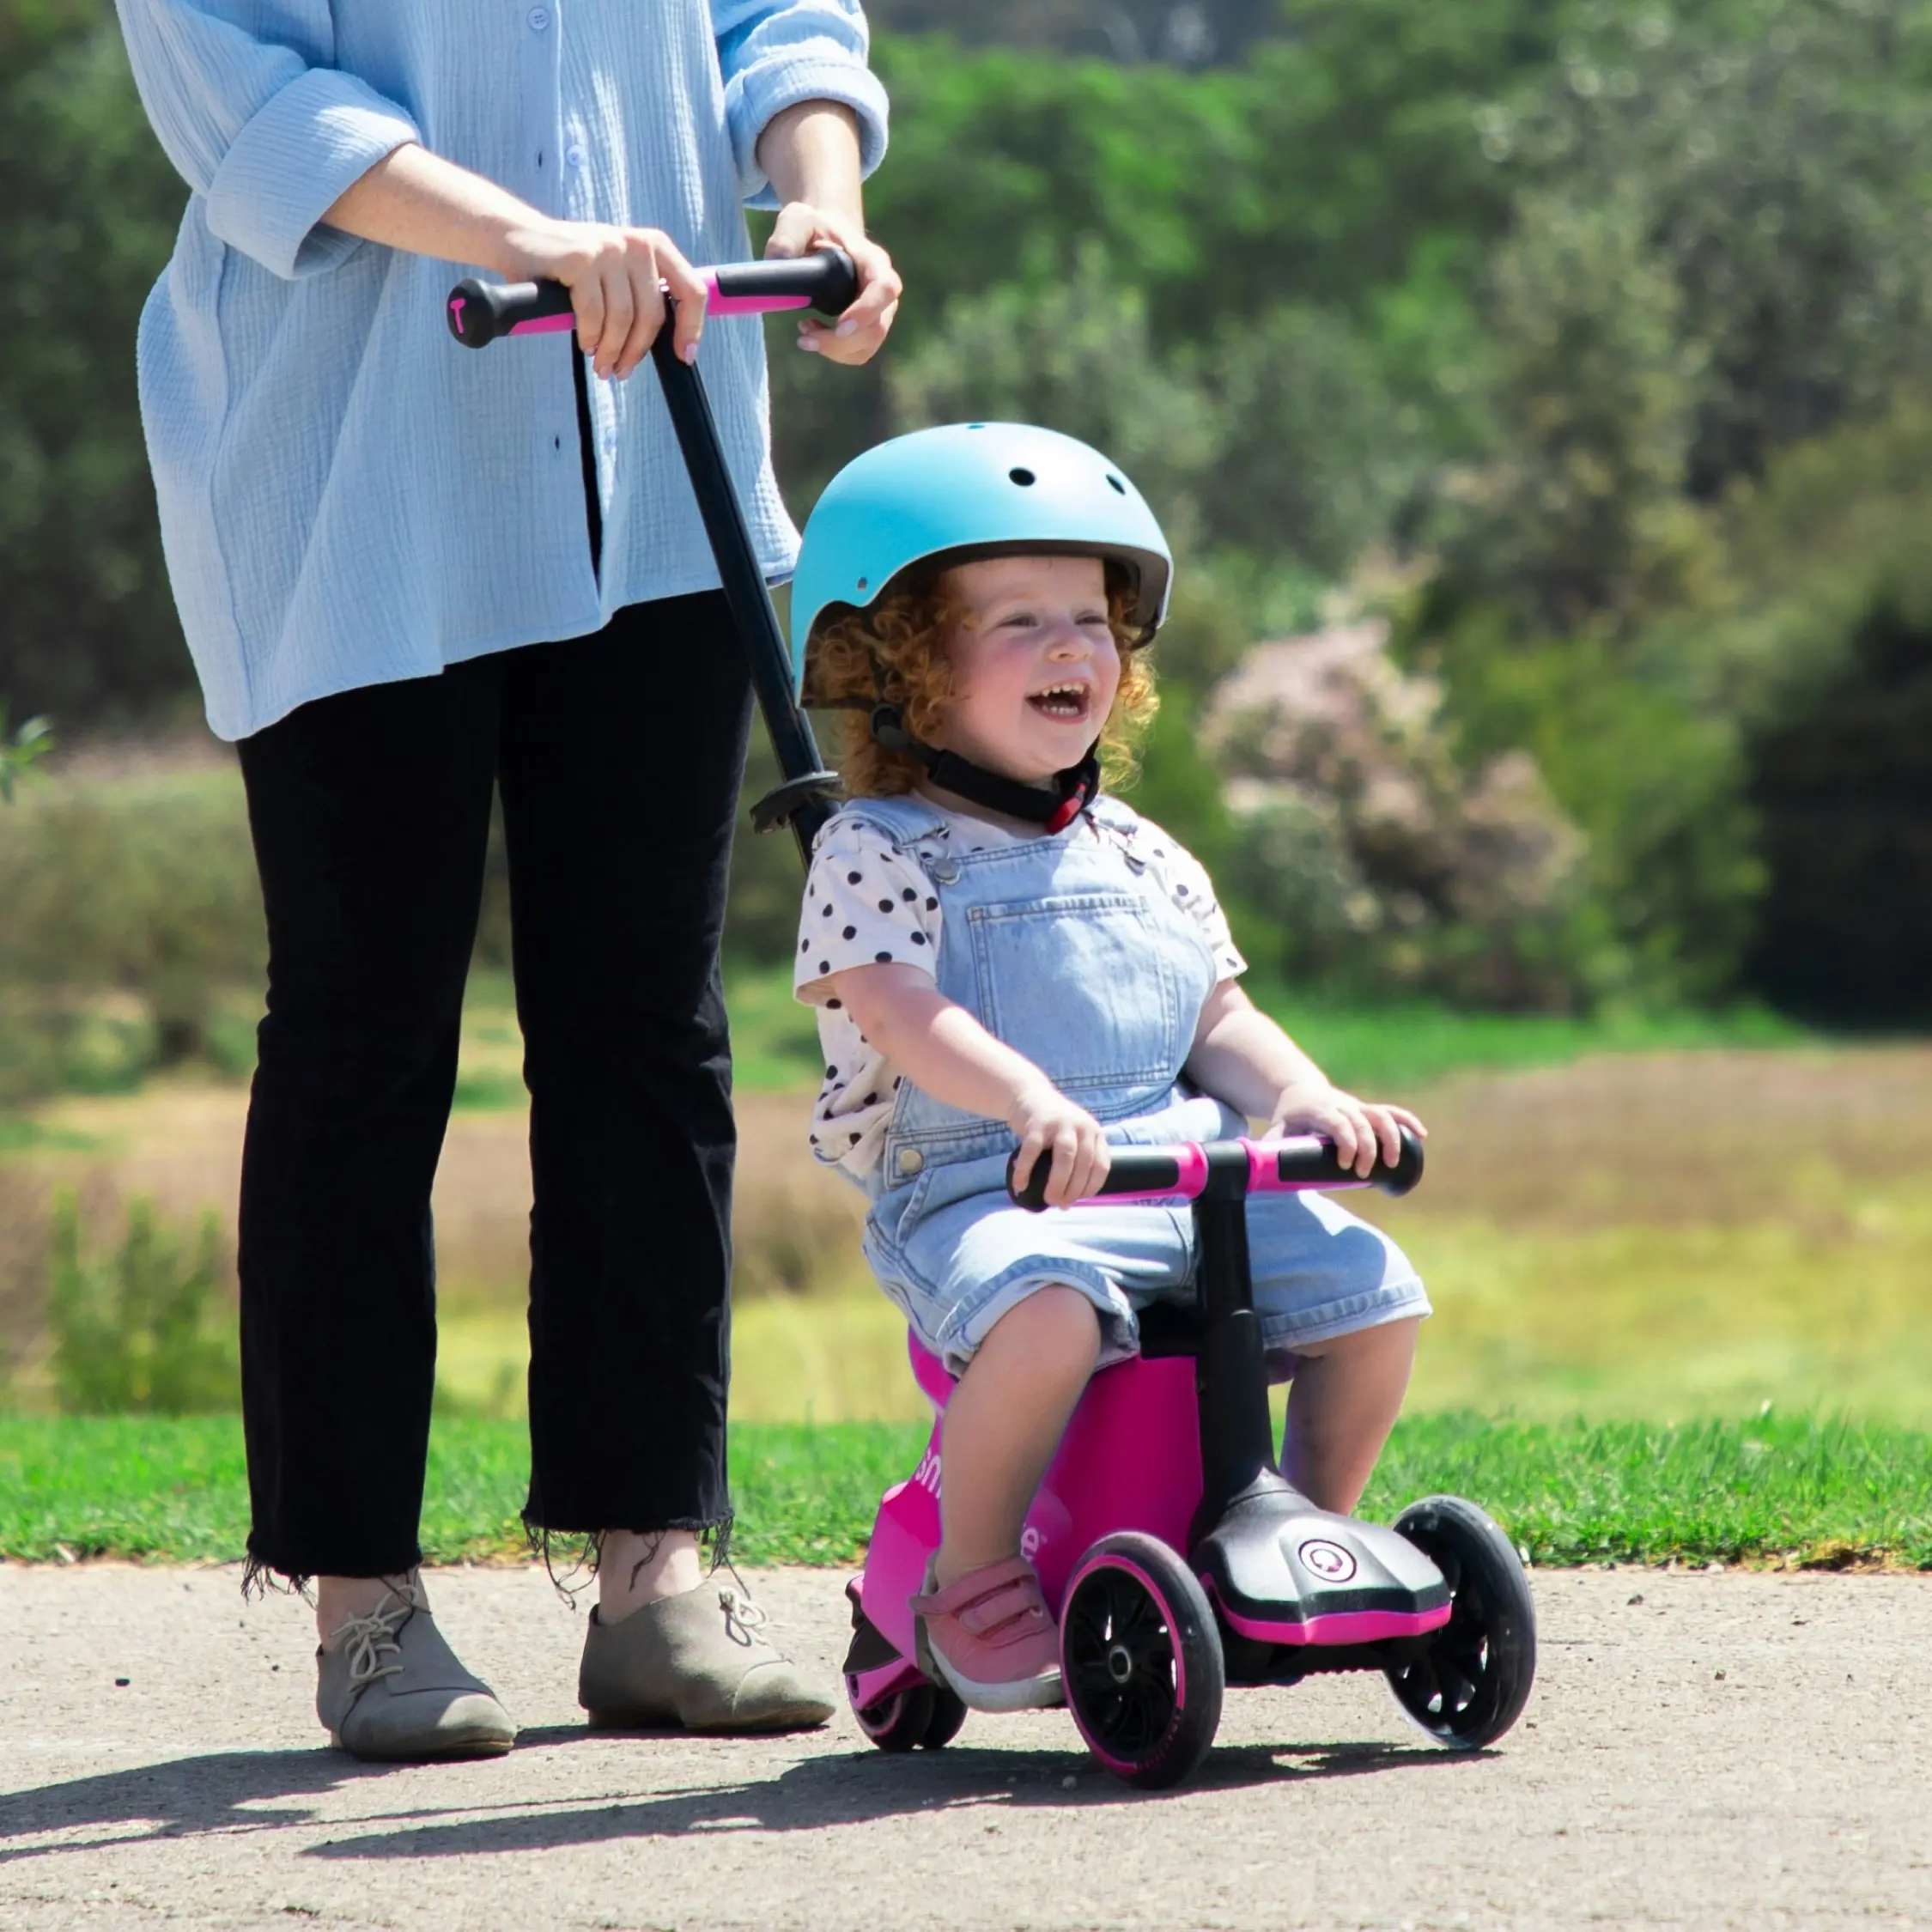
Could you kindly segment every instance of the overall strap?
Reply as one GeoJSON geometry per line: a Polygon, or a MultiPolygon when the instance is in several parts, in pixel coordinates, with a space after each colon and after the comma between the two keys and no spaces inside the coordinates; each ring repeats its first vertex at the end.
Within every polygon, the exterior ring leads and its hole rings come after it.
{"type": "Polygon", "coordinates": [[[901,850],[946,829],[947,817],[936,805],[911,793],[886,797],[868,797],[850,800],[828,824],[862,823],[883,833],[901,850]]]}

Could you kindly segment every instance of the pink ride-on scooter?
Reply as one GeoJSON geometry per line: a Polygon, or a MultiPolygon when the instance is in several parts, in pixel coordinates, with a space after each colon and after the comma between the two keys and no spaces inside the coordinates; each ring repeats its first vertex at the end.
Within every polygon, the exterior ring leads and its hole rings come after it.
{"type": "MultiPolygon", "coordinates": [[[[1194,1303],[1142,1310],[1139,1357],[1097,1373],[1080,1401],[1027,1520],[1023,1546],[1060,1623],[1064,1697],[1083,1738],[1108,1770],[1143,1788],[1170,1786],[1190,1775],[1213,1741],[1226,1685],[1289,1684],[1317,1671],[1380,1670],[1410,1718],[1450,1747],[1484,1747],[1506,1733],[1523,1710],[1535,1669],[1534,1610],[1518,1555],[1501,1529],[1475,1504],[1448,1496],[1413,1504],[1390,1528],[1318,1510],[1277,1469],[1259,1322],[1252,1306],[1244,1204],[1250,1191],[1362,1187],[1322,1139],[1309,1138],[1114,1150],[1105,1195],[1191,1201],[1200,1238],[1194,1303]]],[[[881,1500],[863,1577],[848,1585],[854,1631],[845,1665],[848,1693],[860,1725],[882,1749],[937,1748],[952,1739],[966,1713],[956,1694],[917,1668],[908,1599],[922,1589],[927,1559],[939,1545],[943,1413],[953,1382],[938,1358],[911,1340],[912,1370],[936,1410],[933,1437],[916,1470],[881,1500]]],[[[1403,1194],[1421,1178],[1422,1146],[1405,1133],[1401,1160],[1372,1183],[1403,1194]]],[[[1016,1201],[1038,1207],[1040,1198],[1008,1175],[1016,1201]]]]}
{"type": "MultiPolygon", "coordinates": [[[[1110,1771],[1142,1788],[1176,1784],[1195,1770],[1214,1739],[1225,1685],[1290,1684],[1315,1672],[1382,1671],[1409,1717],[1449,1747],[1485,1747],[1507,1733],[1527,1703],[1536,1662],[1534,1606],[1515,1547],[1473,1503],[1437,1496],[1412,1504],[1390,1528],[1318,1510],[1287,1483],[1275,1464],[1266,1368],[1249,1269],[1244,1201],[1252,1190],[1357,1188],[1324,1140],[1302,1139],[1114,1150],[1105,1194],[1191,1202],[1200,1238],[1194,1302],[1143,1310],[1139,1355],[1092,1378],[1027,1519],[1024,1549],[1060,1622],[1065,1697],[1081,1735],[1110,1771]]],[[[666,326],[651,352],[784,781],[751,810],[759,830],[789,824],[805,859],[838,792],[794,693],[789,655],[731,481],[698,369],[677,361],[666,326]]],[[[913,1372],[937,1412],[931,1442],[915,1472],[882,1498],[863,1577],[849,1585],[854,1631],[844,1668],[859,1723],[881,1749],[940,1748],[958,1733],[965,1707],[914,1664],[909,1607],[939,1540],[940,1425],[953,1382],[938,1359],[913,1342],[913,1372]]],[[[840,313],[857,291],[850,259],[831,249],[802,260],[726,264],[707,271],[714,316],[805,307],[840,313]]],[[[452,290],[445,320],[456,340],[478,349],[501,337],[568,330],[569,293],[553,283],[496,286],[468,280],[452,290]]],[[[1421,1145],[1406,1137],[1401,1160],[1372,1183],[1403,1194],[1421,1178],[1421,1145]]],[[[1039,1208],[1045,1176],[1037,1171],[1013,1198],[1039,1208]]]]}

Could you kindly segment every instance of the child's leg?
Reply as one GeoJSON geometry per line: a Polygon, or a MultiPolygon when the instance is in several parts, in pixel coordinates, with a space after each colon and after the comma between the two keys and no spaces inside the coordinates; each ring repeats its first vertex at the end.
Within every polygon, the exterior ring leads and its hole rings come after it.
{"type": "Polygon", "coordinates": [[[1421,1317],[1418,1315],[1297,1347],[1299,1362],[1291,1384],[1283,1451],[1284,1473],[1293,1485],[1321,1509],[1344,1514],[1353,1512],[1400,1408],[1411,1372],[1421,1317]]]}
{"type": "Polygon", "coordinates": [[[1037,1291],[1014,1306],[993,1326],[949,1400],[943,1421],[941,1505],[943,1542],[936,1561],[936,1583],[942,1588],[963,1576],[1017,1555],[1027,1511],[1097,1359],[1100,1342],[1099,1318],[1092,1301],[1072,1287],[1054,1285],[1037,1291]]]}

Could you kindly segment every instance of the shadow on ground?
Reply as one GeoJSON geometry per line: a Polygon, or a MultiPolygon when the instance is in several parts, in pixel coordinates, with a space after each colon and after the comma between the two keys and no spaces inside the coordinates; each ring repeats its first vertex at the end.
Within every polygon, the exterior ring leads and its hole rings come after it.
{"type": "MultiPolygon", "coordinates": [[[[307,1856],[356,1859],[470,1856],[718,1831],[807,1832],[975,1805],[1080,1807],[1100,1804],[1159,1802],[1163,1795],[1136,1792],[1103,1776],[1083,1753],[1057,1750],[1024,1752],[957,1747],[909,1760],[871,1751],[806,1758],[772,1778],[741,1783],[696,1785],[586,1805],[576,1801],[432,1807],[373,1817],[325,1817],[319,1804],[292,1803],[380,1781],[388,1767],[357,1764],[331,1750],[216,1753],[64,1782],[0,1798],[0,1863],[155,1838],[325,1828],[346,1833],[379,1821],[383,1829],[337,1837],[307,1848],[307,1856]],[[93,1827],[90,1836],[46,1844],[21,1842],[93,1827]]],[[[1340,1742],[1288,1747],[1231,1747],[1217,1750],[1182,1793],[1357,1777],[1434,1765],[1445,1768],[1486,1753],[1446,1754],[1425,1746],[1340,1742]]],[[[602,1737],[571,1725],[526,1730],[515,1757],[602,1737]]]]}

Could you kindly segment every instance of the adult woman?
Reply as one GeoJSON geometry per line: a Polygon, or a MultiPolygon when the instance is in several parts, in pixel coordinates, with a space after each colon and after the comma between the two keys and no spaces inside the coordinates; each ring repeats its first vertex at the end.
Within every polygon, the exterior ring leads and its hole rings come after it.
{"type": "MultiPolygon", "coordinates": [[[[860,267],[860,297],[835,328],[807,325],[799,343],[835,361],[869,356],[890,325],[899,284],[862,228],[859,183],[885,138],[857,0],[663,0],[647,9],[592,0],[118,0],[137,82],[161,140],[195,192],[140,331],[143,406],[173,582],[216,730],[238,741],[270,926],[269,994],[243,1162],[240,1255],[252,1571],[316,1580],[323,1723],[358,1754],[405,1759],[507,1749],[514,1727],[436,1633],[415,1569],[435,1342],[428,1194],[453,1091],[459,1018],[494,787],[507,830],[517,993],[532,1100],[532,1532],[594,1536],[602,1560],[580,1692],[593,1715],[734,1728],[821,1721],[830,1707],[762,1642],[731,1591],[704,1590],[698,1538],[729,1524],[724,1436],[732,1117],[717,940],[750,704],[745,677],[654,381],[628,384],[674,297],[679,353],[696,355],[704,296],[690,263],[744,255],[743,202],[781,206],[772,252],[840,241],[860,267]],[[571,286],[583,357],[541,342],[476,357],[440,334],[449,263],[571,286]]],[[[723,436],[769,573],[787,572],[796,543],[769,473],[756,326],[720,325],[705,364],[723,436]]]]}

